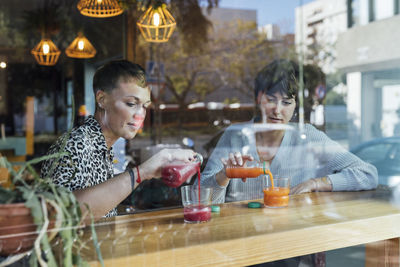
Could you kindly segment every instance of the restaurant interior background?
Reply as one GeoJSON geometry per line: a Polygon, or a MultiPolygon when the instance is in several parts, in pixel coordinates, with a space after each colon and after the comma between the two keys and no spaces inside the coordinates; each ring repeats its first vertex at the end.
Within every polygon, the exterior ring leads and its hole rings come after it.
{"type": "MultiPolygon", "coordinates": [[[[400,135],[400,48],[395,40],[400,34],[400,0],[316,0],[312,1],[228,0],[166,1],[167,7],[176,21],[176,28],[166,42],[148,42],[135,24],[144,12],[147,1],[132,0],[120,1],[124,13],[110,18],[95,18],[81,15],[76,7],[78,1],[58,0],[1,0],[0,8],[0,84],[1,152],[17,160],[43,155],[54,140],[72,126],[73,113],[75,125],[94,112],[92,81],[95,70],[108,60],[125,58],[145,67],[152,90],[153,104],[150,108],[143,128],[136,138],[128,142],[121,140],[114,145],[118,161],[114,170],[119,173],[130,163],[134,164],[142,161],[164,147],[189,147],[200,153],[207,159],[223,129],[234,123],[252,120],[255,108],[253,92],[255,76],[262,67],[276,58],[288,58],[303,63],[306,80],[304,87],[304,121],[314,125],[340,144],[378,167],[381,184],[393,186],[400,182],[400,139],[388,139],[400,135]],[[40,65],[31,52],[43,38],[51,39],[60,53],[48,66],[40,65]],[[66,50],[76,37],[84,35],[93,47],[89,58],[75,58],[68,55],[66,50]],[[370,141],[374,143],[358,147],[370,141]]],[[[363,266],[362,249],[329,252],[327,262],[345,262],[346,266],[363,266]]]]}

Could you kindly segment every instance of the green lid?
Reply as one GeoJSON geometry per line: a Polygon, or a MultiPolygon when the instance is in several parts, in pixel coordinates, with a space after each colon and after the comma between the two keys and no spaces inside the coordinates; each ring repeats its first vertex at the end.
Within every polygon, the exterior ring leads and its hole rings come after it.
{"type": "Polygon", "coordinates": [[[249,202],[248,204],[248,208],[260,208],[261,207],[261,203],[259,202],[249,202]]]}
{"type": "Polygon", "coordinates": [[[211,206],[211,211],[214,212],[220,212],[220,207],[218,206],[213,206],[215,205],[211,206]]]}

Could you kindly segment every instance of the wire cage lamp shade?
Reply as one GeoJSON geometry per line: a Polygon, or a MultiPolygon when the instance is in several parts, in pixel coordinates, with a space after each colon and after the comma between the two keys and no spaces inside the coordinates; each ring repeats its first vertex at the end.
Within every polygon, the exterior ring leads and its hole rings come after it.
{"type": "Polygon", "coordinates": [[[78,4],[77,3],[77,7],[81,14],[86,16],[93,17],[102,18],[111,17],[119,15],[123,13],[123,10],[119,4],[120,3],[116,0],[80,0],[78,4]]]}
{"type": "Polygon", "coordinates": [[[56,64],[61,53],[61,52],[57,47],[50,39],[44,38],[31,50],[31,52],[35,58],[38,64],[48,66],[52,66],[56,64]]]}
{"type": "Polygon", "coordinates": [[[167,9],[165,3],[160,6],[156,7],[151,6],[147,10],[139,19],[137,24],[143,36],[147,42],[154,42],[156,43],[167,42],[172,34],[176,26],[176,23],[174,18],[167,9]]]}
{"type": "Polygon", "coordinates": [[[93,58],[95,55],[97,51],[96,50],[87,38],[82,34],[78,34],[78,37],[75,38],[65,51],[65,52],[68,57],[75,58],[93,58]]]}

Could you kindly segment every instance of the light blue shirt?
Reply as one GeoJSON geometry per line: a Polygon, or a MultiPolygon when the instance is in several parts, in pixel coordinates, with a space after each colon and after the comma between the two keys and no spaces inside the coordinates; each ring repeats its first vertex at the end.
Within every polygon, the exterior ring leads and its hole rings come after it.
{"type": "Polygon", "coordinates": [[[231,179],[227,186],[220,186],[214,176],[224,168],[220,158],[228,158],[229,153],[239,152],[253,156],[255,160],[259,160],[256,147],[255,132],[260,131],[271,130],[275,127],[285,127],[285,133],[282,142],[271,163],[270,170],[275,178],[284,177],[290,178],[290,185],[293,187],[312,178],[329,177],[332,183],[333,191],[350,191],[367,190],[376,188],[378,181],[377,171],[374,166],[363,161],[353,154],[346,150],[337,143],[311,125],[305,124],[302,133],[292,125],[283,125],[255,124],[251,122],[232,125],[226,129],[210,157],[202,174],[201,186],[213,187],[213,203],[219,203],[255,199],[259,199],[263,197],[262,189],[264,176],[248,179],[245,183],[240,179],[231,179]]]}

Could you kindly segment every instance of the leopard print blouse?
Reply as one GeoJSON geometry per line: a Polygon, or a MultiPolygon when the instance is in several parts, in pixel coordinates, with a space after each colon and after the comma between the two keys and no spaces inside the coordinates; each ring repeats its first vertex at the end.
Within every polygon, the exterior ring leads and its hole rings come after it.
{"type": "MultiPolygon", "coordinates": [[[[69,154],[59,158],[47,160],[42,166],[41,173],[41,177],[52,177],[53,181],[56,185],[62,186],[72,191],[89,187],[102,183],[114,176],[113,169],[113,153],[112,148],[108,151],[105,139],[102,133],[100,125],[93,116],[89,116],[81,126],[73,128],[71,132],[63,135],[49,149],[48,155],[61,151],[65,143],[64,151],[69,154]]],[[[109,217],[117,215],[116,208],[114,208],[105,216],[109,217]]]]}

